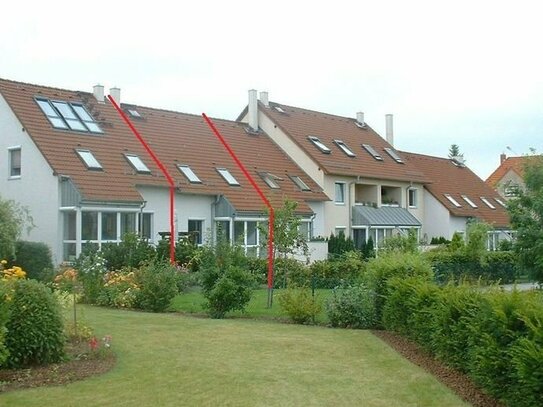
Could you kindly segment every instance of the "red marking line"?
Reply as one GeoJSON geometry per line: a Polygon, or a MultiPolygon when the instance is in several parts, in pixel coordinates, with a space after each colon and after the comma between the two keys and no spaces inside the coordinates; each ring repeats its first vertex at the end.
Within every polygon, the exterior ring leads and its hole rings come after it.
{"type": "Polygon", "coordinates": [[[146,150],[166,178],[170,187],[170,260],[171,264],[175,264],[175,260],[174,219],[174,207],[175,183],[166,168],[130,121],[111,95],[108,95],[108,98],[119,114],[146,150]]]}
{"type": "Polygon", "coordinates": [[[201,113],[203,117],[216,136],[221,142],[252,186],[256,191],[269,210],[269,226],[268,249],[268,287],[270,290],[273,286],[273,253],[274,235],[273,231],[274,219],[274,210],[271,204],[260,188],[256,183],[251,175],[247,170],[243,164],[238,158],[227,142],[217,129],[214,124],[205,113],[201,113]]]}

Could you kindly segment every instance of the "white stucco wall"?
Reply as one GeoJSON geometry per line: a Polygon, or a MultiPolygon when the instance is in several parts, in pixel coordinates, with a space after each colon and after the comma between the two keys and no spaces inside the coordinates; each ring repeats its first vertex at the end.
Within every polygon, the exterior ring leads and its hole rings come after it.
{"type": "Polygon", "coordinates": [[[512,185],[512,186],[517,185],[524,190],[525,184],[523,178],[514,171],[510,169],[502,178],[497,184],[497,192],[503,197],[507,199],[511,199],[508,197],[506,197],[505,190],[507,186],[512,185]]]}
{"type": "MultiPolygon", "coordinates": [[[[215,196],[185,194],[177,193],[175,197],[175,214],[177,232],[186,232],[188,229],[188,219],[204,220],[204,231],[210,230],[212,223],[212,204],[215,200],[215,196]]],[[[154,242],[160,240],[159,232],[170,232],[170,223],[169,190],[165,188],[149,187],[139,186],[138,191],[146,202],[147,202],[143,212],[153,213],[154,222],[153,229],[154,242]]],[[[206,236],[206,232],[204,232],[204,237],[206,236]]]]}
{"type": "Polygon", "coordinates": [[[307,202],[312,211],[314,212],[315,216],[313,220],[313,236],[315,237],[319,236],[326,237],[325,231],[324,202],[307,202]]]}
{"type": "Polygon", "coordinates": [[[434,237],[438,237],[442,236],[449,239],[453,236],[450,232],[450,212],[433,196],[426,190],[424,190],[424,220],[422,230],[422,237],[426,238],[428,242],[434,237]]]}
{"type": "Polygon", "coordinates": [[[465,217],[450,216],[449,236],[448,239],[451,239],[455,232],[463,232],[465,233],[467,225],[467,218],[465,217]]]}
{"type": "Polygon", "coordinates": [[[54,176],[51,168],[6,102],[0,94],[0,198],[13,200],[28,208],[36,226],[28,233],[24,230],[21,240],[36,241],[45,243],[50,247],[55,265],[61,261],[61,242],[62,232],[59,208],[60,203],[58,178],[54,176]],[[21,146],[21,177],[9,179],[9,169],[8,148],[21,146]]]}

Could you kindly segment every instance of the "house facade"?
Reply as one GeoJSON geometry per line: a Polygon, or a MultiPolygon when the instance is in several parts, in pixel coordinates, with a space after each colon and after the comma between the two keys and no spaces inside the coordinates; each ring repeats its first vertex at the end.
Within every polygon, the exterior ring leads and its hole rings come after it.
{"type": "MultiPolygon", "coordinates": [[[[125,232],[137,233],[155,243],[170,231],[169,184],[157,165],[129,129],[104,93],[103,86],[96,85],[91,92],[72,91],[5,80],[0,80],[0,149],[3,175],[0,179],[0,196],[4,199],[13,199],[27,207],[33,217],[35,226],[23,239],[48,243],[56,263],[73,260],[89,245],[100,247],[104,244],[120,242],[125,232]]],[[[176,235],[191,235],[199,245],[221,232],[228,238],[241,243],[248,254],[258,256],[260,243],[259,223],[267,223],[266,208],[240,170],[200,116],[121,103],[119,89],[111,89],[111,94],[165,167],[175,183],[174,222],[176,235]]],[[[237,154],[273,206],[280,207],[286,198],[298,202],[297,214],[302,218],[301,232],[310,237],[315,226],[323,223],[321,206],[328,199],[319,186],[264,133],[250,132],[244,123],[214,119],[215,125],[237,154]]],[[[313,253],[314,258],[322,258],[327,254],[321,250],[313,253]]]]}
{"type": "Polygon", "coordinates": [[[519,189],[524,190],[525,186],[523,178],[524,172],[524,166],[526,163],[527,157],[507,157],[503,152],[500,156],[500,164],[493,173],[489,176],[485,182],[499,193],[506,200],[513,198],[518,194],[519,189]]]}
{"type": "Polygon", "coordinates": [[[263,130],[321,187],[330,200],[322,203],[324,214],[324,223],[319,226],[318,233],[325,236],[342,231],[359,246],[371,236],[378,249],[385,238],[412,229],[416,230],[420,240],[430,242],[433,237],[444,237],[450,240],[455,232],[465,233],[470,220],[478,219],[492,225],[495,229],[489,236],[489,248],[495,248],[500,239],[510,239],[509,222],[502,198],[490,188],[460,161],[405,152],[396,151],[393,146],[392,115],[386,115],[386,138],[381,137],[365,122],[363,113],[358,113],[352,118],[342,117],[268,101],[268,92],[261,92],[259,102],[256,98],[256,91],[250,91],[249,104],[237,119],[247,123],[251,128],[263,130]]]}
{"type": "Polygon", "coordinates": [[[404,159],[392,146],[391,119],[389,125],[389,140],[382,139],[364,120],[363,114],[359,113],[353,118],[342,117],[277,103],[269,102],[267,92],[261,92],[259,102],[256,97],[256,91],[250,91],[249,104],[237,119],[256,129],[261,129],[296,162],[322,189],[330,200],[319,203],[318,211],[324,211],[323,222],[315,226],[315,233],[326,237],[343,232],[354,239],[355,243],[359,247],[371,237],[377,249],[386,238],[398,234],[405,234],[412,228],[420,236],[424,211],[423,187],[427,180],[423,173],[404,159]]]}

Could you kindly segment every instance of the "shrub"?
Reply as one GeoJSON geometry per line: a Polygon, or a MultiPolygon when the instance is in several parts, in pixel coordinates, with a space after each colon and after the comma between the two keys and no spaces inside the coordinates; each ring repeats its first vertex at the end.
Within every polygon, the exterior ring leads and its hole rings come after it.
{"type": "Polygon", "coordinates": [[[230,265],[225,269],[218,273],[218,278],[215,282],[210,290],[203,291],[207,300],[206,307],[211,317],[216,318],[224,318],[227,312],[239,310],[243,311],[251,298],[252,288],[254,281],[249,273],[237,266],[230,265]]]}
{"type": "Polygon", "coordinates": [[[166,262],[154,262],[147,265],[143,266],[135,272],[135,280],[140,289],[136,291],[136,306],[143,310],[157,312],[163,312],[168,308],[173,297],[178,294],[177,281],[177,270],[173,266],[166,262]]]}
{"type": "Polygon", "coordinates": [[[133,308],[136,304],[141,286],[136,281],[135,272],[131,269],[126,267],[120,270],[107,272],[104,277],[104,283],[96,300],[98,305],[123,308],[133,308]]]}
{"type": "Polygon", "coordinates": [[[418,276],[428,280],[432,278],[433,274],[430,264],[420,254],[408,253],[395,253],[386,253],[377,258],[370,260],[367,265],[367,270],[364,276],[365,283],[367,284],[368,288],[375,292],[374,301],[375,299],[375,308],[376,320],[381,324],[382,313],[388,289],[388,280],[394,277],[401,277],[405,278],[414,276],[418,276]]]}
{"type": "Polygon", "coordinates": [[[83,293],[83,301],[93,304],[97,303],[98,297],[104,284],[104,278],[107,270],[105,260],[99,252],[90,252],[86,254],[82,254],[77,260],[74,267],[76,269],[78,277],[82,285],[83,293]]]}
{"type": "Polygon", "coordinates": [[[63,322],[60,307],[54,299],[51,290],[35,280],[21,280],[13,282],[14,291],[10,309],[10,316],[6,326],[8,330],[6,345],[9,351],[7,365],[11,367],[21,367],[36,364],[44,364],[58,362],[64,357],[64,344],[65,340],[63,322]]]}
{"type": "Polygon", "coordinates": [[[9,304],[11,301],[10,291],[6,282],[0,279],[0,368],[9,356],[9,352],[6,346],[6,338],[7,330],[6,325],[9,319],[9,304]]]}
{"type": "Polygon", "coordinates": [[[308,268],[298,260],[291,258],[276,258],[274,264],[274,288],[285,288],[291,285],[298,286],[311,285],[311,277],[308,268]]]}
{"type": "Polygon", "coordinates": [[[298,287],[289,287],[278,296],[278,301],[282,309],[286,312],[290,319],[296,323],[302,324],[306,324],[314,321],[316,316],[322,311],[322,305],[318,298],[312,296],[311,290],[306,287],[296,288],[298,287]]]}
{"type": "Polygon", "coordinates": [[[376,326],[375,311],[375,306],[374,293],[362,284],[342,289],[334,289],[333,294],[326,303],[326,310],[331,326],[336,327],[366,329],[372,328],[376,326]]]}
{"type": "Polygon", "coordinates": [[[155,255],[155,250],[151,244],[145,239],[140,238],[137,234],[131,233],[127,233],[122,237],[122,241],[118,244],[114,243],[103,244],[101,251],[101,255],[105,261],[108,270],[118,270],[125,267],[137,268],[145,262],[152,260],[155,255]]]}
{"type": "Polygon", "coordinates": [[[36,279],[40,281],[50,281],[53,269],[52,258],[50,248],[45,243],[37,242],[18,241],[16,244],[16,249],[15,256],[17,264],[27,272],[27,278],[36,279]]]}

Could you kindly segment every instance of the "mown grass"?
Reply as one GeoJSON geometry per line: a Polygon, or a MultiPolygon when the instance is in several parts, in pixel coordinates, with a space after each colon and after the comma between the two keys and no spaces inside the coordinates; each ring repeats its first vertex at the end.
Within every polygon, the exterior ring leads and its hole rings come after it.
{"type": "MultiPolygon", "coordinates": [[[[251,300],[244,311],[237,311],[229,313],[227,317],[240,318],[275,319],[284,321],[288,321],[288,315],[284,312],[279,303],[279,297],[283,290],[279,289],[274,290],[273,299],[273,307],[267,308],[268,289],[259,289],[253,291],[251,300]]],[[[194,314],[203,315],[207,312],[203,306],[205,299],[200,291],[194,290],[177,296],[173,299],[170,307],[170,311],[194,314]]],[[[322,311],[316,318],[316,323],[322,324],[329,322],[324,308],[324,303],[329,296],[333,295],[332,290],[328,289],[315,289],[315,298],[323,304],[322,311]]]]}
{"type": "Polygon", "coordinates": [[[9,392],[0,395],[0,405],[5,406],[245,406],[445,406],[467,406],[456,395],[423,370],[404,359],[368,331],[344,330],[313,326],[303,326],[245,319],[214,320],[173,314],[156,314],[81,306],[82,317],[102,335],[108,334],[113,336],[113,347],[118,357],[118,365],[107,374],[67,385],[9,392]]]}

